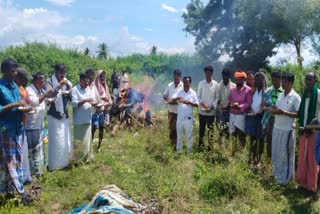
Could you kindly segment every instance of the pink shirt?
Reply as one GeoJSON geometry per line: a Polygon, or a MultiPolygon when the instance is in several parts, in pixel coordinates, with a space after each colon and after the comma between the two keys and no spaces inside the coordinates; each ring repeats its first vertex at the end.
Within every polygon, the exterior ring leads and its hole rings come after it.
{"type": "Polygon", "coordinates": [[[241,114],[245,112],[248,108],[250,108],[252,100],[252,95],[251,88],[245,84],[244,84],[242,88],[238,91],[236,87],[231,88],[228,100],[229,103],[234,102],[238,103],[240,108],[239,110],[234,108],[230,108],[230,113],[235,114],[241,114]]]}

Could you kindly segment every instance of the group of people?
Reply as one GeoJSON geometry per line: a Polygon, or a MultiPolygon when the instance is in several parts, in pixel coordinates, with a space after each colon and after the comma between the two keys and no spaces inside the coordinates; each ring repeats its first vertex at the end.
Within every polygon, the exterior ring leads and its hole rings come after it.
{"type": "Polygon", "coordinates": [[[28,85],[29,73],[17,64],[15,60],[9,58],[2,61],[1,66],[2,77],[0,81],[0,193],[13,194],[15,191],[22,196],[22,202],[28,204],[32,201],[32,197],[24,191],[24,184],[32,181],[32,179],[42,175],[46,163],[49,171],[67,167],[73,161],[90,162],[93,158],[93,138],[97,129],[99,130],[99,138],[97,150],[100,151],[105,126],[109,124],[109,110],[114,101],[119,100],[118,88],[129,90],[129,78],[125,71],[120,75],[114,70],[112,85],[113,94],[111,96],[106,80],[106,73],[103,69],[95,72],[91,67],[79,75],[79,83],[74,86],[66,77],[67,69],[64,64],[59,63],[54,66],[54,73],[46,79],[45,74],[38,72],[32,75],[31,85],[28,85]],[[49,143],[47,160],[44,152],[43,139],[44,121],[47,113],[49,143]],[[72,136],[68,107],[71,103],[73,110],[73,123],[74,127],[72,136]]]}
{"type": "Polygon", "coordinates": [[[235,84],[231,80],[231,70],[227,68],[222,69],[222,80],[218,84],[213,78],[213,67],[209,65],[204,68],[204,80],[199,82],[197,93],[191,88],[191,76],[184,76],[181,82],[181,71],[177,69],[173,73],[173,82],[169,83],[163,94],[164,99],[168,105],[169,138],[175,152],[181,152],[184,133],[186,134],[187,144],[187,154],[192,152],[193,142],[193,107],[199,107],[199,134],[198,151],[203,151],[205,147],[204,139],[206,128],[208,128],[208,152],[212,149],[214,123],[221,128],[219,135],[231,136],[235,143],[232,154],[236,152],[235,147],[242,148],[246,147],[246,138],[249,137],[249,164],[259,165],[265,146],[267,159],[272,163],[272,173],[279,184],[286,185],[295,178],[300,187],[313,192],[317,191],[319,168],[315,155],[315,149],[317,133],[316,129],[320,118],[320,91],[317,85],[317,76],[315,72],[308,72],[305,76],[305,88],[301,98],[293,88],[295,78],[294,74],[288,72],[272,71],[271,76],[272,86],[266,87],[267,77],[265,73],[261,71],[255,72],[238,70],[234,72],[235,84]],[[297,128],[299,132],[299,141],[297,174],[295,177],[295,141],[297,128]],[[297,117],[299,125],[294,124],[297,117]]]}

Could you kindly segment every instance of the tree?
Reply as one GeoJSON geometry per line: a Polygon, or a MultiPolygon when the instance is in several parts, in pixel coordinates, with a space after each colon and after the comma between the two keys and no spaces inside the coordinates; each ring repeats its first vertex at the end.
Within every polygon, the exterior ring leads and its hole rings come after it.
{"type": "Polygon", "coordinates": [[[205,7],[200,0],[192,0],[187,6],[187,12],[182,15],[186,26],[184,30],[194,36],[195,36],[195,43],[197,51],[208,61],[218,61],[221,56],[229,56],[232,60],[229,66],[233,68],[252,69],[256,70],[264,66],[268,61],[266,60],[268,56],[273,56],[273,51],[272,50],[276,45],[265,30],[256,30],[253,26],[248,24],[241,19],[242,7],[243,0],[210,0],[205,7]]]}
{"type": "Polygon", "coordinates": [[[98,45],[98,47],[97,58],[101,60],[107,60],[109,56],[109,49],[106,43],[102,43],[98,45]]]}
{"type": "Polygon", "coordinates": [[[295,47],[297,56],[297,62],[301,69],[302,67],[303,58],[301,55],[301,48],[304,41],[312,36],[312,35],[320,33],[320,25],[319,21],[320,15],[320,1],[316,0],[267,0],[269,1],[261,0],[244,0],[243,5],[243,20],[250,23],[256,30],[265,30],[270,34],[277,44],[285,43],[286,44],[291,44],[295,47]]]}
{"type": "Polygon", "coordinates": [[[89,47],[85,48],[84,53],[85,56],[89,56],[90,52],[89,48],[87,48],[89,47]]]}
{"type": "Polygon", "coordinates": [[[157,46],[153,45],[150,51],[150,54],[153,55],[157,55],[157,46]]]}

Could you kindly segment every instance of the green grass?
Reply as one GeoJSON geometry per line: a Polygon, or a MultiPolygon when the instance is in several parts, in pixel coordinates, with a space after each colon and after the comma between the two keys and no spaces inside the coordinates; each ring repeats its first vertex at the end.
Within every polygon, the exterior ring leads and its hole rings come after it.
{"type": "MultiPolygon", "coordinates": [[[[136,201],[143,204],[156,204],[156,212],[161,213],[320,213],[320,202],[313,199],[310,195],[300,193],[294,188],[296,184],[292,183],[286,187],[278,186],[271,176],[271,167],[264,163],[259,169],[247,166],[247,150],[239,151],[235,157],[231,156],[232,142],[224,140],[222,145],[215,144],[212,152],[195,153],[189,156],[174,153],[169,145],[167,136],[168,134],[165,116],[158,122],[157,128],[148,128],[141,130],[136,129],[119,131],[116,137],[112,138],[106,134],[101,153],[95,153],[95,162],[90,164],[84,164],[77,167],[73,166],[69,169],[45,173],[38,182],[42,187],[41,200],[27,207],[14,205],[17,199],[12,199],[6,202],[1,201],[0,213],[65,213],[87,202],[104,186],[110,184],[115,184],[136,201]]],[[[219,132],[215,131],[215,141],[219,137],[219,132]]],[[[197,128],[195,127],[194,131],[196,136],[197,128]]]]}

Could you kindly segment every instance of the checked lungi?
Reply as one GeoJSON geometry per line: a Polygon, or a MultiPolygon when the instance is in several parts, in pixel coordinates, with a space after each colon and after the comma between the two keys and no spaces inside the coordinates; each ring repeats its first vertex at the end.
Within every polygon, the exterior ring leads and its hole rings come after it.
{"type": "Polygon", "coordinates": [[[9,137],[8,135],[0,134],[0,149],[1,147],[0,156],[0,192],[10,192],[16,190],[20,194],[24,193],[23,181],[22,160],[22,139],[23,141],[22,134],[15,137],[9,137]]]}

